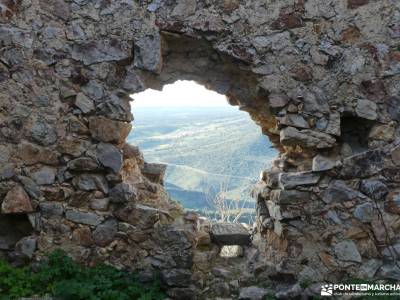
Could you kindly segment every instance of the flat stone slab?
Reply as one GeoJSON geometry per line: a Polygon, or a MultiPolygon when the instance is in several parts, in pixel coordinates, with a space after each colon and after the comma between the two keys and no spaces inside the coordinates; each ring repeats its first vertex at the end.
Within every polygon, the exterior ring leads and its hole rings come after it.
{"type": "Polygon", "coordinates": [[[212,241],[219,245],[248,245],[250,242],[250,236],[249,232],[242,224],[236,223],[217,223],[212,225],[211,232],[212,241]]]}
{"type": "Polygon", "coordinates": [[[143,175],[144,175],[150,180],[157,183],[162,184],[163,182],[167,166],[168,165],[163,164],[153,163],[145,163],[143,168],[142,171],[143,175]]]}

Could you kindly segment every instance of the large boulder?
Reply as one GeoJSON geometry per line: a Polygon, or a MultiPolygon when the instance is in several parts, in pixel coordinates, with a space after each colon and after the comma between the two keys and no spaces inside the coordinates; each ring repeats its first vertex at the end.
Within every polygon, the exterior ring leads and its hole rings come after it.
{"type": "Polygon", "coordinates": [[[105,167],[111,169],[113,172],[118,173],[122,167],[123,160],[121,151],[113,145],[106,143],[101,143],[97,146],[96,151],[96,157],[99,162],[105,167]]]}
{"type": "Polygon", "coordinates": [[[120,61],[129,59],[132,55],[131,49],[131,45],[122,43],[117,40],[112,39],[108,40],[99,40],[82,44],[75,44],[72,48],[72,58],[76,60],[82,61],[85,65],[89,65],[95,63],[105,62],[110,61],[120,61]]]}
{"type": "Polygon", "coordinates": [[[293,172],[291,173],[281,173],[279,176],[279,183],[282,189],[286,190],[295,188],[298,186],[303,186],[314,185],[318,182],[320,178],[320,174],[319,173],[311,172],[293,172]]]}
{"type": "Polygon", "coordinates": [[[137,195],[137,191],[135,187],[133,185],[126,183],[120,183],[111,189],[109,193],[110,201],[114,203],[125,203],[136,200],[137,195]]]}
{"type": "Polygon", "coordinates": [[[355,243],[353,241],[349,240],[345,240],[336,244],[334,248],[336,256],[340,260],[348,262],[354,262],[361,263],[362,259],[360,254],[355,243]]]}
{"type": "Polygon", "coordinates": [[[164,177],[167,166],[165,164],[151,163],[144,163],[144,167],[142,169],[142,174],[147,177],[151,181],[156,183],[163,184],[164,177]]]}
{"type": "Polygon", "coordinates": [[[30,198],[24,189],[19,185],[17,185],[8,192],[1,205],[1,213],[6,214],[12,214],[29,213],[34,211],[30,198]]]}
{"type": "Polygon", "coordinates": [[[212,225],[211,230],[212,241],[217,244],[222,245],[246,245],[250,243],[250,235],[248,230],[242,224],[236,223],[217,223],[212,225]]]}
{"type": "Polygon", "coordinates": [[[307,129],[305,130],[298,130],[293,127],[287,127],[280,131],[280,141],[282,145],[287,146],[300,146],[306,148],[316,148],[320,149],[325,148],[330,148],[335,145],[336,139],[330,135],[325,133],[315,131],[307,129]]]}

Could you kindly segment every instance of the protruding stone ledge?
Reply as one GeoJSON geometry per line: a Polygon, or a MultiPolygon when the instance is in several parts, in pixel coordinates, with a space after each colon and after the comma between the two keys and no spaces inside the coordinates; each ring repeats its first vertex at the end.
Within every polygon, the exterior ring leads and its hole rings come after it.
{"type": "Polygon", "coordinates": [[[142,174],[147,177],[151,181],[156,183],[163,184],[163,182],[167,165],[163,164],[153,163],[145,163],[143,168],[142,170],[142,174]]]}
{"type": "Polygon", "coordinates": [[[287,146],[301,146],[305,148],[318,148],[316,149],[330,148],[334,146],[336,141],[337,140],[328,134],[307,129],[305,130],[298,130],[293,127],[287,127],[280,131],[280,141],[282,145],[287,146]]]}
{"type": "Polygon", "coordinates": [[[246,228],[242,224],[236,223],[218,223],[212,225],[211,232],[212,241],[219,245],[248,245],[250,242],[250,234],[246,228]]]}
{"type": "Polygon", "coordinates": [[[311,200],[311,194],[308,192],[299,191],[295,190],[272,190],[270,195],[270,199],[275,202],[281,204],[294,204],[306,202],[311,200]]]}
{"type": "Polygon", "coordinates": [[[299,186],[304,186],[317,184],[320,178],[320,174],[311,172],[295,172],[291,173],[283,173],[279,174],[279,184],[281,188],[285,190],[297,188],[295,187],[299,186]]]}

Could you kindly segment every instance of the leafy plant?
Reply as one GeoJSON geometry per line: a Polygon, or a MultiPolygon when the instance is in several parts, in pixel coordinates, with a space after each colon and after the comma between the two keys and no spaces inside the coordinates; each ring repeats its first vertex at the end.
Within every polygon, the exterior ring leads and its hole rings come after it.
{"type": "Polygon", "coordinates": [[[132,273],[122,271],[110,266],[104,265],[100,265],[93,267],[87,267],[77,264],[62,251],[55,251],[49,255],[47,260],[41,264],[36,272],[28,268],[14,268],[4,261],[0,261],[0,300],[13,299],[25,297],[51,295],[63,300],[77,300],[81,299],[94,300],[110,300],[115,299],[128,300],[132,299],[145,300],[157,300],[165,298],[157,281],[150,285],[145,285],[139,282],[136,275],[132,273]]]}

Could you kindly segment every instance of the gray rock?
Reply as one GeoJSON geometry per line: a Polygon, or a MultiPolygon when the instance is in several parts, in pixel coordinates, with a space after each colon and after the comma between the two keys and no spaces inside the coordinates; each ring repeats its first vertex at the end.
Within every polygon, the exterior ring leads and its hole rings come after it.
{"type": "Polygon", "coordinates": [[[191,274],[190,270],[184,269],[171,269],[169,270],[163,270],[161,273],[161,277],[164,283],[165,282],[168,286],[183,287],[188,287],[191,283],[191,274]]]}
{"type": "Polygon", "coordinates": [[[281,94],[272,94],[268,96],[269,102],[269,104],[271,108],[281,108],[287,105],[289,101],[289,97],[287,95],[281,94]]]}
{"type": "Polygon", "coordinates": [[[186,1],[182,1],[178,2],[172,12],[172,15],[182,19],[184,19],[189,16],[194,14],[196,11],[196,0],[184,0],[186,1]]]}
{"type": "Polygon", "coordinates": [[[250,242],[250,236],[249,232],[242,224],[236,223],[217,223],[212,225],[211,230],[211,237],[213,242],[220,245],[248,245],[250,242]]]}
{"type": "Polygon", "coordinates": [[[354,262],[361,263],[362,259],[360,254],[355,243],[353,241],[349,240],[345,240],[336,244],[334,248],[335,253],[338,259],[343,261],[350,262],[354,262]]]}
{"type": "Polygon", "coordinates": [[[305,112],[318,115],[322,113],[326,113],[330,111],[329,106],[325,97],[323,97],[323,93],[319,93],[319,95],[315,95],[314,93],[308,92],[303,92],[301,91],[297,96],[301,98],[302,98],[302,102],[304,103],[304,112],[305,112]]]}
{"type": "Polygon", "coordinates": [[[88,212],[84,212],[76,210],[67,210],[66,213],[66,219],[67,219],[75,223],[86,224],[86,225],[97,226],[102,222],[104,218],[94,213],[88,212]]]}
{"type": "Polygon", "coordinates": [[[100,175],[90,174],[82,174],[73,178],[72,183],[75,187],[81,189],[79,190],[88,191],[99,190],[105,193],[108,193],[108,186],[107,182],[104,177],[104,176],[100,175]]]}
{"type": "Polygon", "coordinates": [[[217,277],[225,278],[229,278],[232,274],[232,272],[226,269],[219,267],[214,267],[212,270],[212,274],[216,276],[217,277]]]}
{"type": "Polygon", "coordinates": [[[128,98],[124,97],[119,97],[115,95],[110,95],[112,96],[106,98],[102,102],[97,105],[97,115],[102,115],[114,120],[117,120],[126,122],[130,122],[133,120],[133,116],[131,110],[128,98]]]}
{"type": "Polygon", "coordinates": [[[67,166],[69,170],[74,171],[92,171],[98,169],[99,166],[95,160],[89,157],[79,157],[81,158],[74,159],[68,162],[67,166]]]}
{"type": "Polygon", "coordinates": [[[48,12],[49,14],[54,15],[61,19],[61,20],[66,21],[69,19],[71,13],[69,3],[61,0],[48,0],[44,3],[40,2],[40,6],[43,10],[48,12]]]}
{"type": "Polygon", "coordinates": [[[265,201],[261,200],[263,201],[257,201],[256,206],[256,212],[257,216],[269,216],[269,214],[265,201]]]}
{"type": "Polygon", "coordinates": [[[391,150],[391,157],[395,165],[400,166],[400,145],[399,145],[395,147],[391,150]]]}
{"type": "Polygon", "coordinates": [[[329,134],[337,136],[340,136],[341,134],[341,118],[340,113],[336,112],[332,112],[334,113],[331,113],[330,112],[328,125],[324,131],[329,134]]]}
{"type": "Polygon", "coordinates": [[[163,164],[153,163],[146,163],[146,161],[142,169],[142,174],[146,176],[151,181],[156,183],[163,184],[165,174],[167,166],[168,165],[163,164]]]}
{"type": "Polygon", "coordinates": [[[0,146],[0,163],[5,163],[9,162],[9,160],[11,153],[10,149],[5,146],[1,145],[0,146]]]}
{"type": "Polygon", "coordinates": [[[18,178],[21,183],[24,187],[24,188],[31,198],[35,199],[39,199],[41,195],[41,192],[39,187],[31,178],[23,176],[18,176],[18,178]]]}
{"type": "Polygon", "coordinates": [[[389,260],[394,260],[392,259],[400,260],[400,242],[390,245],[387,246],[383,248],[382,253],[383,257],[389,260]]]}
{"type": "Polygon", "coordinates": [[[24,237],[16,243],[15,248],[16,251],[24,255],[25,255],[31,259],[32,258],[37,246],[37,239],[34,237],[24,237]]]}
{"type": "Polygon", "coordinates": [[[367,223],[372,221],[374,216],[374,208],[373,204],[369,203],[365,203],[357,206],[356,207],[353,213],[354,217],[355,217],[359,220],[364,223],[367,223]]]}
{"type": "Polygon", "coordinates": [[[338,215],[336,211],[330,210],[326,213],[326,217],[336,224],[342,224],[342,222],[338,215]]]}
{"type": "Polygon", "coordinates": [[[173,299],[179,299],[192,300],[196,300],[197,298],[197,289],[193,286],[189,287],[169,288],[166,293],[167,293],[167,295],[173,299]]]}
{"type": "Polygon", "coordinates": [[[94,111],[95,107],[95,106],[92,100],[90,99],[82,93],[78,93],[75,100],[75,106],[79,108],[84,114],[90,113],[90,112],[94,111]]]}
{"type": "Polygon", "coordinates": [[[333,158],[328,157],[318,154],[313,158],[312,167],[312,171],[316,172],[321,171],[325,171],[330,170],[336,167],[338,164],[337,160],[336,160],[333,158]]]}
{"type": "Polygon", "coordinates": [[[319,268],[314,268],[306,265],[306,267],[305,265],[300,273],[299,272],[298,278],[299,282],[303,283],[306,282],[315,282],[322,281],[323,277],[323,276],[318,269],[319,268]]]}
{"type": "Polygon", "coordinates": [[[96,227],[92,234],[93,239],[98,246],[103,247],[107,246],[108,244],[112,242],[118,230],[118,223],[116,219],[109,219],[104,222],[96,227]]]}
{"type": "Polygon", "coordinates": [[[355,109],[357,116],[370,120],[376,120],[377,118],[377,104],[369,100],[359,99],[357,102],[356,109],[355,109]]]}
{"type": "Polygon", "coordinates": [[[158,33],[153,35],[149,35],[142,37],[135,41],[134,48],[134,63],[135,67],[157,73],[161,71],[162,60],[161,53],[160,37],[158,33]]]}
{"type": "Polygon", "coordinates": [[[381,181],[380,180],[376,180],[370,179],[372,180],[362,180],[360,187],[361,192],[368,196],[369,197],[376,200],[384,200],[389,191],[388,187],[381,181]]]}
{"type": "Polygon", "coordinates": [[[297,283],[293,285],[288,287],[287,286],[279,290],[275,293],[275,297],[278,299],[295,299],[301,296],[303,292],[303,291],[299,283],[297,283]]]}
{"type": "Polygon", "coordinates": [[[111,189],[109,193],[110,202],[115,203],[125,203],[136,200],[137,194],[136,188],[132,185],[127,183],[120,183],[111,189]]]}
{"type": "Polygon", "coordinates": [[[103,211],[107,211],[109,206],[110,200],[109,198],[104,198],[102,199],[95,199],[91,200],[90,204],[90,208],[94,210],[103,211]]]}
{"type": "Polygon", "coordinates": [[[323,194],[323,200],[325,203],[340,202],[348,201],[358,199],[365,199],[366,197],[362,194],[358,192],[347,186],[345,182],[340,180],[336,180],[336,181],[331,182],[328,187],[323,194]]]}
{"type": "Polygon", "coordinates": [[[54,144],[57,140],[57,134],[55,128],[46,122],[43,118],[40,117],[35,119],[33,123],[29,133],[33,140],[39,144],[44,146],[48,146],[54,144]]]}
{"type": "Polygon", "coordinates": [[[61,203],[53,202],[41,202],[40,201],[39,206],[42,216],[47,218],[54,217],[62,216],[64,212],[64,209],[62,204],[61,203]]]}
{"type": "Polygon", "coordinates": [[[285,31],[283,32],[274,33],[271,35],[266,36],[262,35],[258,36],[253,39],[253,44],[257,51],[263,53],[261,52],[272,51],[280,51],[292,45],[289,32],[285,31]]]}
{"type": "Polygon", "coordinates": [[[161,6],[161,0],[154,0],[147,6],[147,10],[150,12],[154,12],[158,10],[157,9],[161,6]]]}
{"type": "Polygon", "coordinates": [[[384,154],[379,150],[370,150],[345,158],[342,165],[341,175],[346,178],[362,178],[371,176],[380,173],[384,168],[384,154]]]}
{"type": "Polygon", "coordinates": [[[0,181],[2,181],[10,179],[15,176],[15,166],[12,164],[7,164],[0,166],[0,181]]]}
{"type": "Polygon", "coordinates": [[[362,264],[359,271],[357,275],[359,278],[366,279],[373,279],[378,270],[382,265],[383,264],[381,260],[374,259],[370,259],[362,264]]]}
{"type": "Polygon", "coordinates": [[[43,167],[37,171],[32,173],[31,176],[32,179],[39,185],[50,185],[54,183],[55,181],[57,170],[53,168],[47,167],[43,167]]]}
{"type": "Polygon", "coordinates": [[[145,88],[144,84],[140,78],[136,73],[134,70],[132,70],[128,69],[124,78],[121,84],[121,87],[125,90],[130,93],[138,93],[145,90],[145,88]]]}
{"type": "MultiPolygon", "coordinates": [[[[221,297],[223,299],[225,299],[230,296],[230,288],[228,284],[229,283],[224,282],[224,280],[219,278],[215,278],[210,282],[210,286],[211,290],[210,289],[211,294],[221,297]]],[[[219,299],[217,298],[219,300],[220,298],[219,299]]]]}
{"type": "Polygon", "coordinates": [[[99,100],[103,98],[105,93],[104,88],[98,81],[94,80],[90,80],[89,82],[82,86],[82,91],[91,98],[97,100],[99,100]]]}
{"type": "Polygon", "coordinates": [[[283,117],[278,117],[277,119],[279,122],[279,124],[289,126],[300,128],[308,129],[309,127],[309,125],[304,118],[304,117],[298,114],[288,114],[283,117]]]}
{"type": "Polygon", "coordinates": [[[33,43],[33,39],[32,34],[30,31],[21,29],[7,25],[4,25],[0,26],[0,38],[5,46],[10,46],[16,45],[27,48],[31,48],[33,43]]]}
{"type": "Polygon", "coordinates": [[[251,287],[247,287],[240,289],[239,298],[239,300],[263,300],[268,294],[268,290],[255,286],[249,286],[251,287]]]}
{"type": "Polygon", "coordinates": [[[275,202],[281,204],[295,204],[307,202],[311,201],[311,194],[308,192],[299,191],[295,190],[272,190],[270,195],[270,199],[275,202]]]}
{"type": "Polygon", "coordinates": [[[300,131],[293,127],[288,127],[280,131],[280,141],[282,145],[289,146],[296,146],[298,145],[307,148],[316,148],[320,149],[333,147],[336,141],[333,137],[329,135],[324,133],[306,129],[301,131],[300,131]]]}
{"type": "Polygon", "coordinates": [[[131,45],[123,43],[115,39],[104,39],[91,42],[79,44],[74,44],[72,48],[72,58],[76,60],[81,61],[86,65],[90,65],[94,63],[104,62],[111,61],[121,61],[126,60],[131,58],[131,45]]]}
{"type": "Polygon", "coordinates": [[[66,139],[61,141],[58,146],[58,150],[62,153],[70,155],[74,157],[78,157],[82,155],[90,146],[90,142],[81,139],[73,138],[71,139],[66,139]]]}
{"type": "Polygon", "coordinates": [[[370,130],[368,134],[369,144],[372,145],[376,142],[382,142],[380,141],[388,142],[392,142],[395,138],[395,130],[396,130],[394,126],[390,124],[390,125],[386,124],[382,125],[378,124],[373,126],[370,130]]]}
{"type": "MultiPolygon", "coordinates": [[[[378,272],[378,277],[385,279],[391,279],[399,281],[400,279],[400,269],[393,261],[391,262],[384,263],[378,272]]],[[[397,264],[400,264],[400,262],[397,262],[397,264]]]]}
{"type": "Polygon", "coordinates": [[[118,173],[122,167],[123,160],[121,151],[120,151],[114,146],[110,144],[105,143],[101,143],[97,146],[96,151],[96,157],[100,164],[107,168],[110,168],[114,173],[118,173]]]}
{"type": "Polygon", "coordinates": [[[320,174],[319,173],[309,172],[294,172],[290,173],[281,173],[279,176],[279,184],[281,188],[285,190],[292,189],[296,188],[298,186],[302,186],[313,185],[317,184],[320,178],[320,174]]]}

